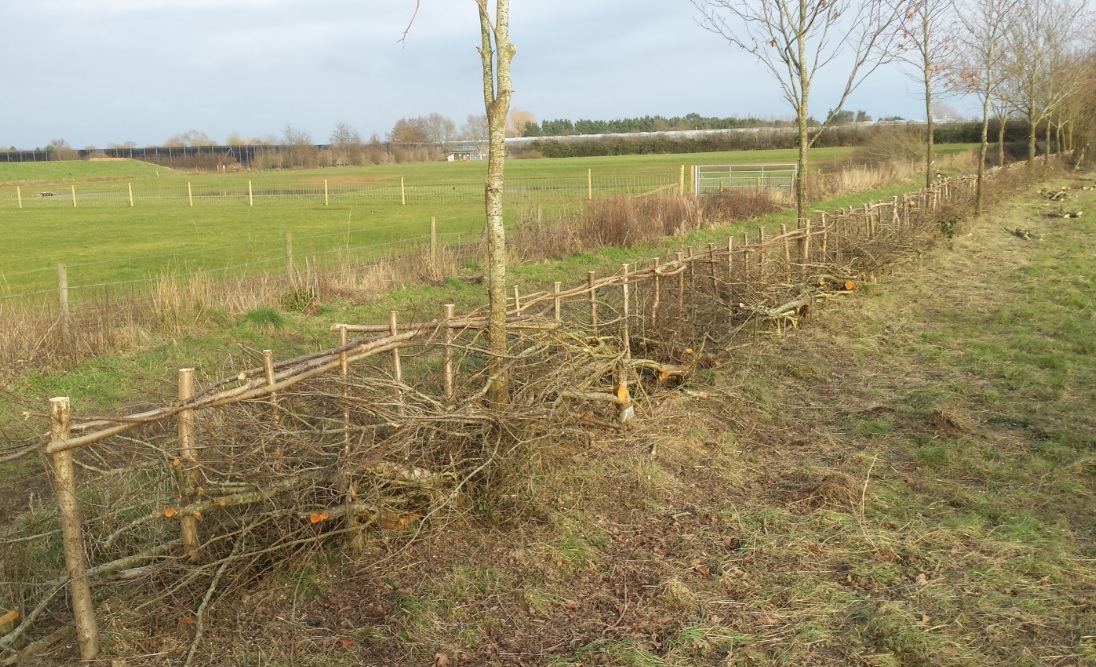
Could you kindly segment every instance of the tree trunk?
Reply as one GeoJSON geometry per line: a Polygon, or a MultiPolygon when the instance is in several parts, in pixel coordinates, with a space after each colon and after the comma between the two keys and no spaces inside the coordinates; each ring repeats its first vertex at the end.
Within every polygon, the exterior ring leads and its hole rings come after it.
{"type": "Polygon", "coordinates": [[[982,118],[982,125],[980,135],[980,140],[979,157],[977,165],[976,188],[976,215],[981,214],[983,209],[984,186],[985,170],[985,163],[988,147],[989,103],[989,95],[987,91],[983,101],[982,118]]]}
{"type": "Polygon", "coordinates": [[[999,119],[998,136],[997,146],[998,166],[1003,167],[1005,163],[1005,136],[1007,124],[1007,117],[999,119]]]}
{"type": "Polygon", "coordinates": [[[510,63],[516,51],[508,38],[508,0],[497,0],[494,26],[491,21],[486,4],[487,0],[477,0],[481,31],[480,53],[482,64],[485,106],[489,130],[488,168],[485,185],[486,234],[488,249],[488,285],[489,307],[488,346],[490,355],[489,368],[491,387],[488,398],[493,407],[500,407],[508,403],[508,380],[506,372],[507,337],[506,324],[506,255],[503,207],[505,147],[505,123],[509,110],[511,94],[510,63]]]}
{"type": "MultiPolygon", "coordinates": [[[[923,67],[925,94],[926,123],[927,127],[925,169],[925,188],[931,187],[934,179],[934,122],[931,109],[932,103],[932,81],[931,77],[932,65],[929,46],[930,33],[927,18],[922,24],[922,51],[924,58],[923,67]]],[[[925,8],[920,11],[927,11],[925,8]]]]}
{"type": "Polygon", "coordinates": [[[1027,113],[1028,129],[1028,169],[1034,168],[1036,155],[1036,137],[1037,130],[1033,107],[1029,104],[1027,113]]]}

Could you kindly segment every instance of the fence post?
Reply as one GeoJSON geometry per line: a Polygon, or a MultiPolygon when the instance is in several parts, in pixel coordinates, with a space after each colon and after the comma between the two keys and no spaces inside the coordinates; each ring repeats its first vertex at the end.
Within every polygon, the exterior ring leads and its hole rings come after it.
{"type": "Polygon", "coordinates": [[[561,300],[560,296],[562,283],[559,281],[555,281],[553,287],[554,295],[553,299],[554,313],[554,320],[557,322],[561,321],[561,300]]]}
{"type": "Polygon", "coordinates": [[[592,200],[592,168],[588,168],[588,200],[592,200]]]}
{"type": "Polygon", "coordinates": [[[327,206],[329,205],[329,200],[328,181],[326,178],[324,181],[324,205],[327,206]]]}
{"type": "Polygon", "coordinates": [[[285,231],[285,262],[287,277],[290,283],[291,287],[295,284],[295,277],[293,253],[292,242],[292,233],[289,231],[285,231]]]}
{"type": "Polygon", "coordinates": [[[685,196],[685,165],[683,164],[680,168],[679,184],[680,196],[685,196]]]}
{"type": "MultiPolygon", "coordinates": [[[[264,374],[268,386],[273,386],[275,383],[273,357],[272,350],[268,349],[262,351],[264,374]]],[[[270,396],[272,421],[276,423],[279,418],[279,410],[277,392],[271,391],[270,396]]],[[[279,450],[277,455],[280,457],[281,453],[279,444],[279,450]]]]}
{"type": "Polygon", "coordinates": [[[790,240],[788,236],[788,230],[787,225],[782,223],[780,228],[783,241],[784,267],[785,282],[790,284],[791,276],[791,265],[790,240]]]}
{"type": "MultiPolygon", "coordinates": [[[[177,476],[177,483],[181,507],[186,507],[196,500],[196,488],[195,469],[197,465],[197,458],[194,443],[194,426],[195,414],[192,409],[182,409],[177,416],[177,435],[179,452],[177,476]]],[[[199,541],[196,518],[193,514],[180,512],[181,542],[188,561],[195,564],[199,561],[199,541]]],[[[178,399],[182,404],[194,397],[194,368],[183,368],[178,371],[178,399]]]]}
{"type": "Polygon", "coordinates": [[[597,338],[598,332],[598,309],[597,296],[595,286],[595,271],[588,271],[588,287],[590,304],[591,322],[591,328],[593,336],[597,338]]]}
{"type": "Polygon", "coordinates": [[[77,208],[77,200],[76,196],[75,185],[71,185],[71,195],[73,208],[77,208]]]}
{"type": "Polygon", "coordinates": [[[21,193],[21,188],[18,186],[16,186],[17,196],[18,208],[21,209],[23,208],[21,193]]]}
{"type": "Polygon", "coordinates": [[[132,183],[128,183],[128,193],[130,208],[134,207],[134,199],[133,192],[132,183]]]}
{"type": "Polygon", "coordinates": [[[193,201],[192,186],[191,182],[187,182],[188,192],[188,201],[189,207],[193,207],[193,201]]]}
{"type": "MultiPolygon", "coordinates": [[[[734,247],[733,236],[729,236],[728,239],[727,251],[728,255],[727,264],[727,277],[728,285],[733,285],[734,280],[733,277],[733,259],[734,247]]],[[[733,293],[733,286],[732,288],[731,287],[733,293]]]]}
{"type": "Polygon", "coordinates": [[[696,279],[694,261],[694,253],[693,246],[686,246],[688,264],[687,262],[690,288],[694,292],[696,289],[696,279]]]}
{"type": "Polygon", "coordinates": [[[405,183],[405,179],[401,175],[400,181],[400,185],[401,205],[406,205],[405,183]]]}
{"type": "MultiPolygon", "coordinates": [[[[404,413],[402,398],[403,394],[398,385],[402,385],[402,371],[400,349],[398,345],[392,349],[393,369],[393,373],[394,381],[397,386],[397,409],[399,416],[403,417],[404,413]]],[[[396,310],[390,311],[389,326],[390,335],[394,336],[398,333],[397,314],[396,310]]]]}
{"type": "Polygon", "coordinates": [[[803,233],[801,249],[802,249],[801,260],[801,278],[805,279],[808,276],[809,272],[812,225],[810,218],[805,218],[803,225],[803,233]]]}
{"type": "Polygon", "coordinates": [[[829,227],[827,221],[826,213],[822,211],[821,216],[822,242],[821,249],[821,260],[824,265],[829,263],[828,251],[829,227]]]}
{"type": "MultiPolygon", "coordinates": [[[[58,503],[69,590],[75,619],[76,632],[81,660],[88,661],[95,659],[99,652],[99,633],[87,575],[87,570],[77,494],[72,452],[65,450],[48,455],[51,481],[58,503]]],[[[71,419],[70,403],[67,397],[50,398],[50,443],[68,439],[71,419]]]]}
{"type": "Polygon", "coordinates": [[[657,327],[659,304],[660,306],[660,277],[658,273],[660,265],[660,257],[655,257],[653,261],[654,276],[653,279],[654,284],[653,289],[653,300],[651,314],[651,322],[652,328],[657,327]]]}
{"type": "Polygon", "coordinates": [[[711,282],[713,296],[718,296],[718,284],[716,272],[715,249],[714,243],[710,242],[708,244],[708,261],[710,282],[711,282]]]}
{"type": "Polygon", "coordinates": [[[58,301],[60,312],[61,322],[61,332],[62,338],[67,340],[69,336],[70,313],[69,302],[69,290],[67,276],[67,270],[64,263],[58,262],[56,266],[58,285],[58,301]]]}
{"type": "Polygon", "coordinates": [[[520,316],[522,312],[522,308],[520,298],[520,291],[518,285],[513,285],[514,300],[515,314],[520,316]]]}
{"type": "Polygon", "coordinates": [[[623,302],[622,311],[622,322],[621,337],[623,350],[626,358],[630,357],[630,294],[628,278],[628,264],[622,264],[622,298],[623,302]]]}
{"type": "Polygon", "coordinates": [[[684,321],[684,301],[685,279],[685,271],[684,254],[679,251],[675,253],[675,259],[677,263],[681,268],[678,274],[678,292],[677,296],[678,316],[679,320],[684,321]]]}
{"type": "Polygon", "coordinates": [[[340,377],[343,384],[342,391],[343,407],[342,414],[344,433],[344,454],[349,454],[350,446],[350,436],[349,432],[350,414],[348,402],[349,394],[349,363],[348,354],[345,348],[349,341],[347,327],[343,325],[339,327],[339,341],[340,348],[344,348],[340,354],[340,377]]]}
{"type": "Polygon", "coordinates": [[[454,316],[455,304],[447,304],[444,306],[445,326],[445,345],[443,349],[444,364],[443,387],[444,398],[451,403],[455,398],[453,356],[453,343],[455,338],[455,334],[451,322],[454,316]]]}
{"type": "Polygon", "coordinates": [[[431,271],[436,273],[437,269],[437,242],[436,217],[432,215],[430,222],[430,263],[431,271]]]}
{"type": "Polygon", "coordinates": [[[743,257],[743,282],[748,284],[749,280],[750,272],[748,257],[749,247],[749,236],[747,231],[742,231],[743,245],[742,251],[743,257]]]}
{"type": "Polygon", "coordinates": [[[759,226],[758,229],[758,261],[760,282],[764,283],[766,274],[765,270],[766,254],[764,249],[765,237],[765,233],[764,228],[759,226]]]}
{"type": "Polygon", "coordinates": [[[248,194],[249,206],[253,206],[254,201],[253,196],[252,180],[248,180],[248,194]]]}

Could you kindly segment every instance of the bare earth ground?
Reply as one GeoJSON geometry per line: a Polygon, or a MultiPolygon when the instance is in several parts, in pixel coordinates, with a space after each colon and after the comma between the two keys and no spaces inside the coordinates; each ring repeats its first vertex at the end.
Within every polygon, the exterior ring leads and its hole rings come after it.
{"type": "MultiPolygon", "coordinates": [[[[837,301],[830,300],[786,336],[760,331],[753,346],[722,352],[723,366],[691,377],[686,391],[666,396],[630,430],[537,449],[532,464],[481,505],[456,511],[409,546],[401,535],[384,535],[361,556],[317,552],[212,606],[195,665],[1096,665],[1096,384],[1095,361],[1096,243],[1091,220],[1045,219],[1046,201],[1032,190],[985,220],[965,224],[952,242],[837,301]],[[1026,241],[1002,231],[1003,224],[1047,234],[1043,241],[1026,241]]],[[[193,633],[192,619],[161,617],[105,600],[104,655],[120,657],[113,665],[179,664],[193,633]]],[[[50,664],[76,654],[72,646],[59,646],[50,664]]]]}

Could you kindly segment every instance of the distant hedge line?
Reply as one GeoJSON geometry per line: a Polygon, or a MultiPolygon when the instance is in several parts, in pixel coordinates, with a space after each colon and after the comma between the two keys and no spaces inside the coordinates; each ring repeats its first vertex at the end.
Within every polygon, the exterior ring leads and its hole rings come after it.
{"type": "MultiPolygon", "coordinates": [[[[797,147],[797,136],[794,128],[752,128],[747,130],[741,130],[690,136],[665,134],[634,136],[545,138],[534,140],[526,144],[508,147],[508,153],[515,157],[586,157],[643,154],[667,154],[769,149],[791,149],[797,147]]],[[[861,125],[841,125],[828,128],[814,145],[818,147],[859,146],[870,142],[877,135],[883,132],[895,132],[894,124],[865,124],[861,125]]],[[[937,124],[934,128],[934,143],[979,143],[981,123],[977,121],[937,124]]],[[[1010,122],[1006,126],[1006,141],[1022,141],[1026,136],[1027,124],[1010,122]]],[[[990,139],[995,141],[997,134],[997,123],[991,122],[990,139]]],[[[923,125],[909,124],[910,132],[922,131],[923,125]]]]}

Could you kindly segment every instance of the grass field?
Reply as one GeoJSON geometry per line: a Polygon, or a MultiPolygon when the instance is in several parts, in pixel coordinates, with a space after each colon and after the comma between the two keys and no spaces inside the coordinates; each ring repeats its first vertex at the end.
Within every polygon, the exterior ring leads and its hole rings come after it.
{"type": "MultiPolygon", "coordinates": [[[[146,282],[159,276],[220,269],[227,276],[281,269],[286,231],[291,233],[296,261],[313,260],[322,264],[372,257],[393,247],[426,240],[433,216],[442,241],[475,238],[481,229],[484,162],[422,163],[300,171],[208,174],[183,173],[139,161],[109,161],[0,164],[0,225],[6,238],[0,262],[0,297],[56,288],[55,263],[66,263],[70,287],[127,281],[146,282]],[[328,205],[323,204],[325,182],[328,190],[328,205]],[[77,191],[75,208],[70,193],[77,191]]],[[[587,198],[590,174],[594,197],[673,190],[680,183],[681,165],[795,161],[794,150],[512,161],[507,164],[509,220],[525,215],[552,216],[575,210],[587,198]]],[[[816,149],[812,154],[815,166],[847,157],[849,149],[816,149]]],[[[964,150],[963,145],[943,149],[964,150]]]]}

